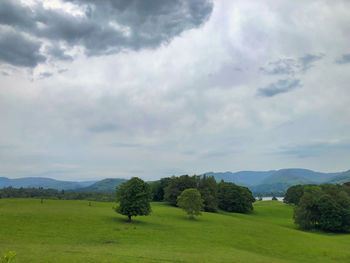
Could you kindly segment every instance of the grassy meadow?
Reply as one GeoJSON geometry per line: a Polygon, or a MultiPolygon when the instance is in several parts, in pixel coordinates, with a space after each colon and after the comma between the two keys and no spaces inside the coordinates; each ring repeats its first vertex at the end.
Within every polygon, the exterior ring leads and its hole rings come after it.
{"type": "Polygon", "coordinates": [[[133,223],[125,223],[126,218],[112,211],[113,203],[92,202],[91,208],[86,201],[71,201],[45,200],[42,205],[38,199],[0,199],[0,254],[9,250],[17,252],[16,262],[41,262],[45,263],[66,262],[182,262],[350,262],[350,235],[315,232],[305,232],[297,229],[292,220],[292,207],[276,201],[255,202],[253,213],[248,215],[229,213],[205,213],[193,221],[189,220],[182,210],[159,203],[152,203],[153,215],[145,217],[136,217],[133,223]]]}

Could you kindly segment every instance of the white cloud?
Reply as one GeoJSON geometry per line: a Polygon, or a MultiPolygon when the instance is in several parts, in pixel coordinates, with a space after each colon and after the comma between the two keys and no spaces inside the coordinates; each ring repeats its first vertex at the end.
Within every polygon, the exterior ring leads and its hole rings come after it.
{"type": "MultiPolygon", "coordinates": [[[[57,173],[56,177],[63,179],[89,179],[119,176],[124,177],[135,175],[148,179],[179,173],[199,173],[208,171],[273,169],[291,167],[301,167],[329,171],[348,169],[349,149],[340,147],[349,143],[350,111],[348,105],[350,77],[348,73],[349,65],[335,63],[336,59],[347,53],[348,34],[344,34],[350,19],[344,9],[350,10],[350,4],[345,1],[331,4],[327,1],[265,1],[216,1],[210,20],[200,27],[183,32],[170,42],[155,49],[136,51],[125,51],[117,54],[94,57],[87,57],[78,52],[68,53],[74,57],[72,62],[58,61],[39,65],[29,74],[22,70],[6,75],[0,75],[0,123],[2,130],[0,137],[0,145],[11,143],[19,147],[11,149],[0,148],[0,173],[9,177],[30,174],[39,174],[59,168],[65,169],[66,173],[57,173]],[[290,71],[285,71],[286,78],[292,74],[303,85],[274,96],[264,98],[256,96],[258,89],[277,83],[281,76],[264,73],[260,68],[281,59],[284,69],[289,67],[282,58],[289,58],[293,63],[290,71]],[[303,70],[302,57],[324,54],[323,58],[316,61],[310,57],[313,66],[303,70]],[[316,148],[323,144],[317,156],[308,153],[316,148]],[[50,77],[40,78],[45,72],[55,73],[50,77]],[[305,153],[291,154],[297,150],[305,153]],[[60,74],[56,73],[63,69],[68,69],[60,74]],[[34,81],[28,79],[34,75],[34,81]]],[[[128,30],[117,25],[116,30],[128,30]]]]}

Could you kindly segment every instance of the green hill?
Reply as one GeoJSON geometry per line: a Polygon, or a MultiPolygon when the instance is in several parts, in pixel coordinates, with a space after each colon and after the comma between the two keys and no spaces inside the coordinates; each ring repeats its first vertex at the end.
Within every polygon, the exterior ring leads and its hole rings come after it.
{"type": "Polygon", "coordinates": [[[96,182],[97,181],[88,181],[82,182],[66,181],[56,180],[51,178],[39,177],[30,177],[11,179],[4,177],[0,177],[0,189],[7,187],[22,188],[20,187],[27,188],[37,188],[41,187],[46,189],[51,188],[51,189],[64,190],[73,190],[84,187],[88,186],[96,182]]]}
{"type": "Polygon", "coordinates": [[[270,171],[241,171],[233,173],[228,171],[226,172],[211,172],[205,173],[205,175],[210,176],[214,176],[217,182],[223,180],[226,182],[232,182],[239,185],[246,186],[256,185],[260,183],[267,178],[276,172],[277,171],[274,170],[270,171]]]}
{"type": "Polygon", "coordinates": [[[128,181],[126,179],[112,178],[108,178],[97,182],[87,187],[86,187],[74,190],[76,191],[83,192],[115,192],[117,186],[121,184],[126,181],[128,181]]]}
{"type": "Polygon", "coordinates": [[[336,176],[332,178],[328,181],[326,182],[328,183],[337,184],[341,184],[346,182],[350,182],[350,170],[348,171],[343,173],[336,176]]]}
{"type": "Polygon", "coordinates": [[[88,206],[88,201],[45,200],[42,205],[38,199],[0,199],[0,255],[9,250],[17,252],[16,263],[36,262],[34,263],[99,262],[111,263],[118,262],[129,263],[146,262],[230,262],[245,263],[254,262],[261,263],[280,262],[284,263],[309,262],[350,262],[350,235],[302,231],[297,229],[292,220],[293,207],[276,201],[256,202],[253,213],[248,215],[231,213],[206,213],[194,220],[190,220],[181,209],[168,206],[163,203],[153,203],[151,217],[137,217],[134,223],[126,223],[125,218],[112,210],[113,203],[92,202],[92,206],[88,206]]]}

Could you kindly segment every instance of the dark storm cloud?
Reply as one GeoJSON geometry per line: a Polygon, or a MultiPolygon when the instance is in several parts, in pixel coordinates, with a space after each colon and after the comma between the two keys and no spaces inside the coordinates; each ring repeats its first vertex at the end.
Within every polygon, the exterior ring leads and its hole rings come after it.
{"type": "Polygon", "coordinates": [[[338,59],[336,61],[337,64],[345,64],[350,63],[350,52],[349,54],[345,54],[343,55],[338,59]]]}
{"type": "Polygon", "coordinates": [[[317,55],[307,54],[302,57],[296,58],[283,58],[276,61],[272,61],[268,63],[265,67],[260,67],[260,70],[265,73],[271,75],[294,75],[298,73],[304,73],[312,67],[314,62],[315,62],[323,58],[324,54],[317,55]]]}
{"type": "MultiPolygon", "coordinates": [[[[107,0],[94,1],[80,0],[64,0],[79,7],[83,12],[82,16],[73,15],[60,9],[46,9],[39,3],[30,8],[22,6],[20,1],[3,0],[0,5],[0,24],[12,27],[17,32],[21,31],[35,38],[44,39],[50,42],[53,48],[49,49],[49,55],[57,59],[70,60],[63,49],[58,48],[53,43],[64,42],[68,48],[79,45],[85,47],[86,54],[91,56],[114,53],[124,49],[139,50],[145,48],[155,48],[164,43],[170,42],[174,37],[186,30],[200,26],[209,18],[213,8],[212,3],[208,0],[195,0],[191,1],[179,0],[121,0],[117,1],[107,0]]],[[[32,62],[19,63],[12,59],[2,60],[8,63],[18,66],[34,67],[40,60],[33,58],[32,62]]],[[[16,50],[6,48],[3,52],[16,57],[16,50]]],[[[28,42],[19,40],[18,44],[26,48],[28,42]]]]}
{"type": "Polygon", "coordinates": [[[65,53],[64,49],[63,49],[56,45],[55,45],[48,47],[46,50],[47,54],[52,56],[54,58],[61,60],[65,60],[69,61],[73,60],[73,57],[66,54],[65,53]]]}
{"type": "Polygon", "coordinates": [[[35,26],[35,19],[34,14],[31,9],[21,6],[20,1],[4,0],[0,1],[0,24],[6,25],[10,25],[15,27],[26,28],[34,28],[35,26]]]}
{"type": "Polygon", "coordinates": [[[258,89],[258,94],[259,96],[268,97],[272,97],[281,93],[285,93],[290,91],[298,87],[301,87],[300,80],[298,79],[282,79],[270,84],[264,88],[262,88],[258,89]]]}
{"type": "Polygon", "coordinates": [[[28,38],[19,33],[8,31],[0,32],[0,63],[2,62],[16,66],[35,67],[38,63],[43,62],[46,60],[45,56],[41,55],[40,52],[41,43],[39,41],[35,41],[28,38]]]}

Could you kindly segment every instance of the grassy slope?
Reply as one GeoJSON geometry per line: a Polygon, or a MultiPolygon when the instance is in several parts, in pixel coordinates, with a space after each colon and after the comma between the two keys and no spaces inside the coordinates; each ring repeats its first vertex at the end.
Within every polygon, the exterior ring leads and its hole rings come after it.
{"type": "Polygon", "coordinates": [[[0,254],[10,249],[18,253],[17,262],[135,262],[350,262],[350,235],[302,232],[296,229],[292,221],[292,208],[277,201],[256,202],[254,214],[246,215],[225,213],[217,214],[205,213],[195,221],[189,221],[181,210],[158,203],[153,203],[153,215],[148,217],[138,217],[134,224],[125,223],[124,218],[114,212],[111,208],[113,204],[93,202],[93,206],[89,208],[87,201],[64,201],[46,200],[42,206],[40,200],[26,199],[1,199],[0,204],[0,254]]]}

